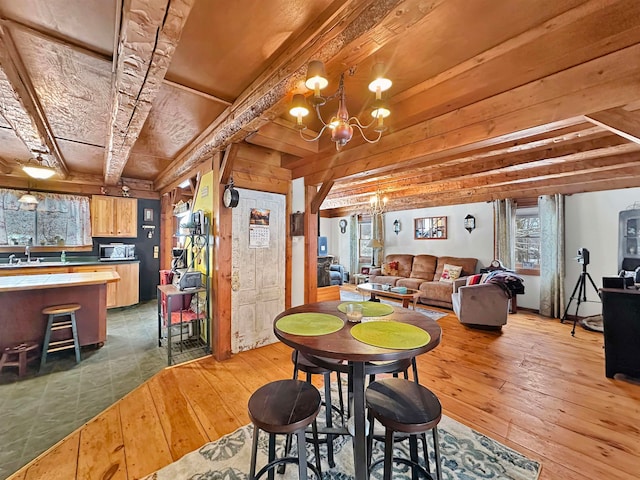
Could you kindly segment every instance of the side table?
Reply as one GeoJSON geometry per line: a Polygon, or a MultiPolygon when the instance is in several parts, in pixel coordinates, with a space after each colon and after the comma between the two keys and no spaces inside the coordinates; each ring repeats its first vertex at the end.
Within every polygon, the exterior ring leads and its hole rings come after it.
{"type": "Polygon", "coordinates": [[[363,274],[354,274],[353,276],[355,284],[356,285],[358,285],[362,283],[368,283],[370,278],[369,275],[363,274]]]}

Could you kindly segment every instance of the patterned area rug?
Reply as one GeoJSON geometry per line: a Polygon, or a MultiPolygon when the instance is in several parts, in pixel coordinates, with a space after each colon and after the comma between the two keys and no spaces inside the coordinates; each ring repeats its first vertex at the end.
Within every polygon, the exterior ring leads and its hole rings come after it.
{"type": "MultiPolygon", "coordinates": [[[[420,305],[416,308],[416,312],[420,313],[436,321],[446,316],[448,314],[442,312],[431,310],[420,305]]],[[[364,295],[364,296],[359,293],[355,293],[347,291],[341,291],[341,301],[360,301],[368,299],[368,295],[364,295]]],[[[397,301],[389,300],[382,298],[381,302],[391,305],[395,307],[401,307],[401,302],[397,301]]]]}
{"type": "MultiPolygon", "coordinates": [[[[443,415],[438,428],[443,480],[537,480],[540,470],[540,464],[473,430],[443,415]]],[[[172,480],[179,479],[202,480],[232,480],[247,479],[249,470],[252,438],[252,425],[247,425],[222,438],[186,455],[181,459],[149,476],[145,480],[172,480]]],[[[334,443],[335,460],[336,466],[329,470],[326,460],[326,445],[321,445],[322,475],[324,480],[348,480],[353,478],[352,445],[350,436],[339,436],[334,443]]],[[[261,432],[258,453],[257,470],[267,463],[267,435],[261,432]]],[[[411,479],[411,468],[397,462],[394,466],[393,479],[411,479]]],[[[276,475],[277,479],[294,480],[298,478],[297,466],[289,464],[284,475],[276,475]]],[[[395,444],[394,455],[408,457],[408,441],[395,444]]],[[[383,443],[374,441],[373,461],[383,456],[383,443]]],[[[427,433],[430,462],[434,472],[432,435],[427,433]]],[[[382,479],[383,468],[381,462],[371,474],[371,479],[382,479]]],[[[313,448],[308,444],[308,459],[313,462],[313,448]]],[[[281,455],[282,444],[277,454],[281,455]]],[[[316,478],[310,473],[310,478],[316,478]]]]}

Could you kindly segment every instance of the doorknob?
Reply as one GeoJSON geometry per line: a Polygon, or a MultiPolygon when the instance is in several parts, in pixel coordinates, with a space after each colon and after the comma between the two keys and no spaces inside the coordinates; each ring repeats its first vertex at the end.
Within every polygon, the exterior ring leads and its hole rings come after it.
{"type": "Polygon", "coordinates": [[[237,270],[232,273],[231,282],[231,287],[232,291],[239,291],[240,287],[240,282],[239,273],[237,270]]]}

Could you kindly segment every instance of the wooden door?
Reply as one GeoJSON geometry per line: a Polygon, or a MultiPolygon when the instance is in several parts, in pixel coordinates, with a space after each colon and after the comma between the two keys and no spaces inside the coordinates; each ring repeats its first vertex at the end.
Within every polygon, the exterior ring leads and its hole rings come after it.
{"type": "Polygon", "coordinates": [[[232,215],[232,282],[231,347],[233,353],[253,349],[276,341],[272,327],[275,316],[284,310],[285,289],[285,199],[283,195],[240,189],[240,200],[232,215]],[[254,226],[254,243],[250,241],[250,227],[254,226]],[[249,225],[253,214],[254,221],[259,224],[249,225]],[[259,223],[265,223],[268,210],[268,225],[259,223]],[[260,235],[260,242],[255,241],[260,235]],[[265,242],[265,234],[268,238],[265,242]]]}

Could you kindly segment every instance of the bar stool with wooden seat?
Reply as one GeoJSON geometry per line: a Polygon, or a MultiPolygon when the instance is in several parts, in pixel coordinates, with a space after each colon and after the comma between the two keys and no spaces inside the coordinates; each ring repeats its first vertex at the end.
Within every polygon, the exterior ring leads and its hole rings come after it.
{"type": "Polygon", "coordinates": [[[266,384],[253,393],[248,402],[248,413],[254,427],[249,480],[255,480],[268,471],[270,480],[274,478],[274,467],[283,463],[298,463],[299,478],[303,480],[307,479],[307,466],[313,471],[317,478],[321,478],[320,456],[318,443],[317,428],[315,420],[320,410],[321,398],[317,389],[311,384],[298,380],[281,380],[266,384]],[[279,458],[275,457],[275,434],[295,434],[297,438],[298,450],[298,457],[286,456],[279,458]],[[256,474],[257,453],[260,429],[269,434],[269,448],[268,463],[256,474]],[[305,430],[310,424],[313,429],[316,466],[307,461],[305,430]]]}
{"type": "Polygon", "coordinates": [[[78,336],[75,312],[82,307],[78,304],[67,304],[47,307],[42,310],[43,314],[48,315],[47,325],[43,344],[40,368],[43,368],[46,363],[48,353],[74,348],[75,351],[76,363],[80,363],[81,359],[80,354],[80,346],[78,336]],[[51,341],[52,331],[70,330],[70,337],[58,340],[51,341]]]}
{"type": "Polygon", "coordinates": [[[441,419],[442,413],[441,405],[436,395],[423,386],[405,379],[395,378],[388,378],[370,384],[365,393],[366,405],[369,412],[370,429],[368,439],[369,463],[371,462],[371,454],[374,435],[374,420],[378,420],[385,428],[385,435],[384,458],[375,462],[370,469],[384,460],[384,480],[390,480],[393,462],[403,463],[412,467],[413,479],[419,471],[428,479],[433,480],[430,470],[429,458],[426,454],[424,460],[426,468],[419,464],[417,442],[418,436],[431,430],[433,437],[435,460],[436,480],[442,480],[437,426],[441,419]],[[410,447],[410,459],[393,456],[394,439],[397,432],[409,437],[410,447]]]}
{"type": "Polygon", "coordinates": [[[39,345],[34,342],[25,342],[18,345],[5,348],[0,359],[0,373],[4,367],[12,366],[13,367],[18,367],[18,376],[21,377],[26,373],[27,363],[38,358],[39,345]]]}

